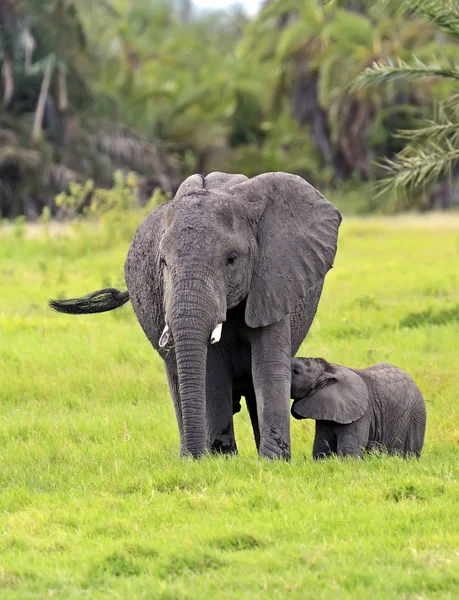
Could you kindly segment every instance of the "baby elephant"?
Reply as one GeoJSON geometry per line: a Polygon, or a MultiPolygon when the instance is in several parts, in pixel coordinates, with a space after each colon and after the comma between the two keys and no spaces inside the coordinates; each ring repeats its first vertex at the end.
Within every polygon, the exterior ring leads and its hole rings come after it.
{"type": "Polygon", "coordinates": [[[316,429],[313,450],[313,458],[323,458],[335,453],[339,455],[361,457],[364,450],[383,449],[390,454],[419,457],[423,446],[426,423],[426,412],[424,400],[416,384],[406,372],[388,363],[380,363],[365,369],[352,369],[325,361],[319,358],[297,358],[292,360],[292,383],[291,394],[294,401],[291,412],[296,419],[316,419],[316,429]]]}

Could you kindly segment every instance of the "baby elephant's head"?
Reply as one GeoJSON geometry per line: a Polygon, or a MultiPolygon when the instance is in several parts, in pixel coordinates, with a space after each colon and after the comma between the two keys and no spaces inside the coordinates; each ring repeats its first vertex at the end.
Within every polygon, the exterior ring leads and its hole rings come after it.
{"type": "Polygon", "coordinates": [[[291,410],[293,418],[331,421],[342,424],[348,424],[360,418],[367,409],[369,400],[367,387],[363,380],[349,368],[328,362],[320,358],[296,358],[291,361],[292,375],[291,380],[291,396],[294,400],[291,410]]]}
{"type": "Polygon", "coordinates": [[[294,358],[291,362],[291,398],[297,400],[310,395],[316,390],[326,384],[326,373],[330,365],[324,359],[316,358],[294,358]]]}

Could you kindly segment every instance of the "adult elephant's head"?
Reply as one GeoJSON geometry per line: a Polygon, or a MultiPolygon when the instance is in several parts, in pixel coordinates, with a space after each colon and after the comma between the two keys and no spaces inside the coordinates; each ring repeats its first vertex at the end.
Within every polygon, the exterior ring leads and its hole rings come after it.
{"type": "Polygon", "coordinates": [[[164,207],[157,260],[163,273],[165,329],[160,346],[172,332],[176,355],[186,451],[195,456],[206,450],[205,413],[205,380],[208,343],[219,341],[219,325],[225,321],[227,311],[245,301],[245,323],[252,328],[262,327],[278,321],[290,313],[307,295],[310,288],[322,280],[332,265],[335,256],[338,230],[341,218],[336,208],[299,176],[282,173],[264,174],[249,180],[245,176],[213,173],[208,176],[193,175],[183,182],[173,200],[164,207]]]}

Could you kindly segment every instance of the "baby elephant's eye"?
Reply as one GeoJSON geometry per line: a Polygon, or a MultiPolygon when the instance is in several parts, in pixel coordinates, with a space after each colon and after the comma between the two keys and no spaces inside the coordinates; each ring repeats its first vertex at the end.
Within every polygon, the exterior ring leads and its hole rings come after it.
{"type": "Polygon", "coordinates": [[[295,368],[293,370],[293,374],[298,375],[300,374],[299,370],[295,368]]]}
{"type": "Polygon", "coordinates": [[[234,252],[233,252],[228,256],[227,260],[227,264],[229,265],[233,265],[236,261],[238,257],[238,255],[234,252]]]}

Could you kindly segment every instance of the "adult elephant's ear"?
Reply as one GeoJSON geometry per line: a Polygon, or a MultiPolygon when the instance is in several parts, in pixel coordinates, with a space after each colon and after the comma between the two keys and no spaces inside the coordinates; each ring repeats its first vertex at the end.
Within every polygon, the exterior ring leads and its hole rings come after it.
{"type": "Polygon", "coordinates": [[[308,294],[311,288],[321,281],[332,266],[336,254],[338,230],[341,220],[340,212],[314,188],[299,176],[285,173],[267,173],[231,188],[230,192],[241,196],[249,219],[257,229],[258,254],[246,303],[245,319],[248,326],[253,327],[265,326],[278,321],[290,313],[308,294]]]}
{"type": "Polygon", "coordinates": [[[366,385],[360,377],[349,369],[335,365],[331,365],[331,372],[327,373],[326,385],[314,391],[309,395],[293,403],[291,410],[292,415],[297,419],[327,420],[342,424],[352,423],[361,417],[367,410],[369,401],[368,390],[366,385]]]}

